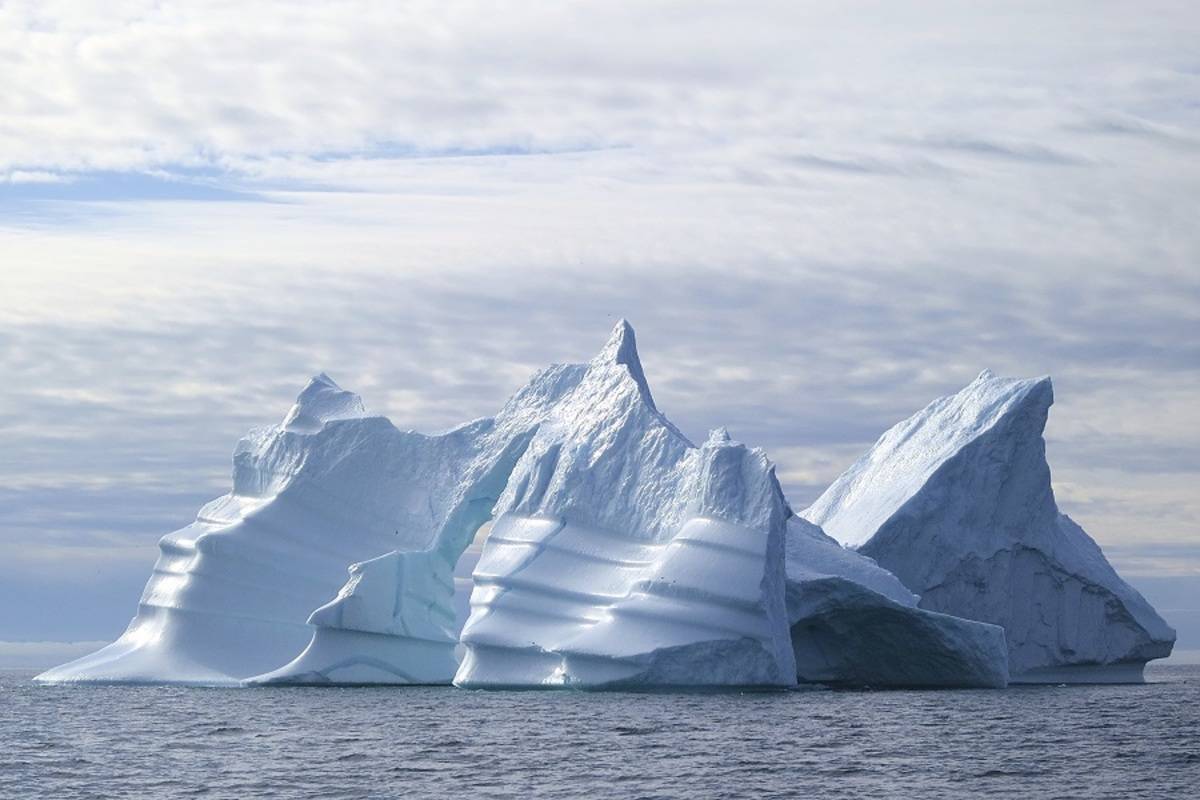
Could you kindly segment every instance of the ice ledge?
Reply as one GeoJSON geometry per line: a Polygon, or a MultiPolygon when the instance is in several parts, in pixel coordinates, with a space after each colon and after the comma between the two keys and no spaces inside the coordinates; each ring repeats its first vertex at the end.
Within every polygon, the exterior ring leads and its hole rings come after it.
{"type": "Polygon", "coordinates": [[[351,419],[365,417],[367,413],[360,397],[355,393],[344,390],[326,374],[322,372],[312,378],[301,392],[282,423],[284,430],[299,433],[312,433],[321,429],[326,422],[341,419],[351,419]]]}
{"type": "Polygon", "coordinates": [[[1033,669],[1010,676],[1009,683],[1030,685],[1047,684],[1140,684],[1145,683],[1144,674],[1145,662],[1095,665],[1068,665],[1033,669]]]}
{"type": "Polygon", "coordinates": [[[280,668],[242,681],[242,686],[281,685],[449,685],[457,667],[453,641],[439,642],[403,636],[321,627],[317,627],[309,645],[296,659],[280,668]]]}

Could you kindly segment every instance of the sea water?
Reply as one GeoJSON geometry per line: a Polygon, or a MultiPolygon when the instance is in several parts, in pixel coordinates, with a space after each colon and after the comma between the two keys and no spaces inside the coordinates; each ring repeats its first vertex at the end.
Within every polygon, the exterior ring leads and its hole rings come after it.
{"type": "Polygon", "coordinates": [[[0,797],[7,798],[521,798],[707,798],[711,797],[910,798],[1200,798],[1200,666],[1150,666],[1146,686],[1026,686],[1002,691],[826,691],[683,693],[490,692],[435,688],[298,688],[218,689],[118,686],[44,686],[31,683],[32,672],[0,671],[0,797]]]}

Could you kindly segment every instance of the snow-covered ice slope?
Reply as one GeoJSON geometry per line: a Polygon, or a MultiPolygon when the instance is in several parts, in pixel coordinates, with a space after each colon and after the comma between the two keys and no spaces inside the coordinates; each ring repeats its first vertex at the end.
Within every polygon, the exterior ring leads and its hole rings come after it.
{"type": "Polygon", "coordinates": [[[41,681],[162,682],[228,685],[265,673],[301,681],[449,682],[455,668],[456,624],[448,578],[455,559],[489,511],[547,406],[577,381],[582,371],[555,367],[540,374],[509,404],[504,422],[485,418],[433,437],[399,430],[385,418],[366,414],[359,399],[322,374],[308,383],[282,425],[254,430],[237,445],[232,492],[203,507],[195,523],[162,538],[161,553],[134,617],[122,638],[98,652],[39,675],[41,681]],[[274,673],[304,650],[304,668],[289,676],[274,673]],[[309,615],[320,633],[333,625],[338,631],[315,641],[309,615]],[[392,601],[399,583],[407,602],[397,607],[392,601]],[[387,584],[381,592],[364,591],[380,582],[387,584]]]}
{"type": "Polygon", "coordinates": [[[1013,682],[1140,681],[1145,661],[1170,654],[1175,634],[1140,595],[1117,575],[1092,539],[1056,507],[1042,436],[1053,394],[1050,378],[1023,380],[995,377],[987,370],[958,394],[942,398],[888,431],[802,515],[844,544],[854,546],[891,572],[920,597],[920,608],[1001,625],[1007,634],[1010,678],[1013,682]]]}
{"type": "Polygon", "coordinates": [[[917,598],[893,575],[868,558],[843,547],[814,524],[793,516],[787,524],[787,606],[799,681],[858,686],[889,687],[973,687],[1002,688],[1008,683],[1007,650],[1002,627],[917,608],[917,598]]]}
{"type": "Polygon", "coordinates": [[[465,656],[454,683],[467,687],[542,686],[611,687],[621,686],[790,685],[796,680],[784,600],[784,532],[788,509],[771,466],[761,451],[748,449],[718,430],[702,448],[696,448],[657,411],[639,362],[632,329],[622,321],[574,390],[553,409],[518,463],[496,508],[497,517],[475,570],[470,617],[462,633],[465,656]]]}

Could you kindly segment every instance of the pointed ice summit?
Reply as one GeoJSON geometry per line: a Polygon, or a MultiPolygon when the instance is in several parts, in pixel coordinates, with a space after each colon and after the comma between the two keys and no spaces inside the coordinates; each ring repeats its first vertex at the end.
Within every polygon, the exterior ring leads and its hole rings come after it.
{"type": "Polygon", "coordinates": [[[797,680],[784,601],[784,534],[789,510],[767,457],[716,432],[701,449],[694,446],[655,408],[638,358],[632,329],[622,321],[601,353],[588,366],[578,386],[554,407],[518,463],[496,507],[496,520],[475,571],[470,617],[461,636],[466,652],[454,683],[468,687],[545,686],[788,686],[797,680]]]}
{"type": "Polygon", "coordinates": [[[1053,394],[1050,378],[1023,380],[999,378],[986,371],[958,394],[942,398],[885,433],[867,454],[842,475],[802,516],[896,575],[920,600],[920,608],[1003,626],[1007,639],[1012,682],[1119,682],[1140,681],[1145,661],[1170,654],[1175,634],[1142,597],[1116,574],[1092,539],[1056,507],[1042,436],[1053,394]]]}

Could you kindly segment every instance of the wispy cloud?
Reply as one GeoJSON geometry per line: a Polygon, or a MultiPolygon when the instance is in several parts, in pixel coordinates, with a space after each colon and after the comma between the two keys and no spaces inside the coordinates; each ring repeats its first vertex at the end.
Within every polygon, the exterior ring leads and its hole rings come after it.
{"type": "Polygon", "coordinates": [[[948,151],[991,158],[1007,159],[1037,164],[1084,166],[1090,163],[1086,158],[1032,142],[1003,142],[967,136],[969,137],[947,137],[919,140],[912,143],[916,146],[937,150],[948,151]]]}

